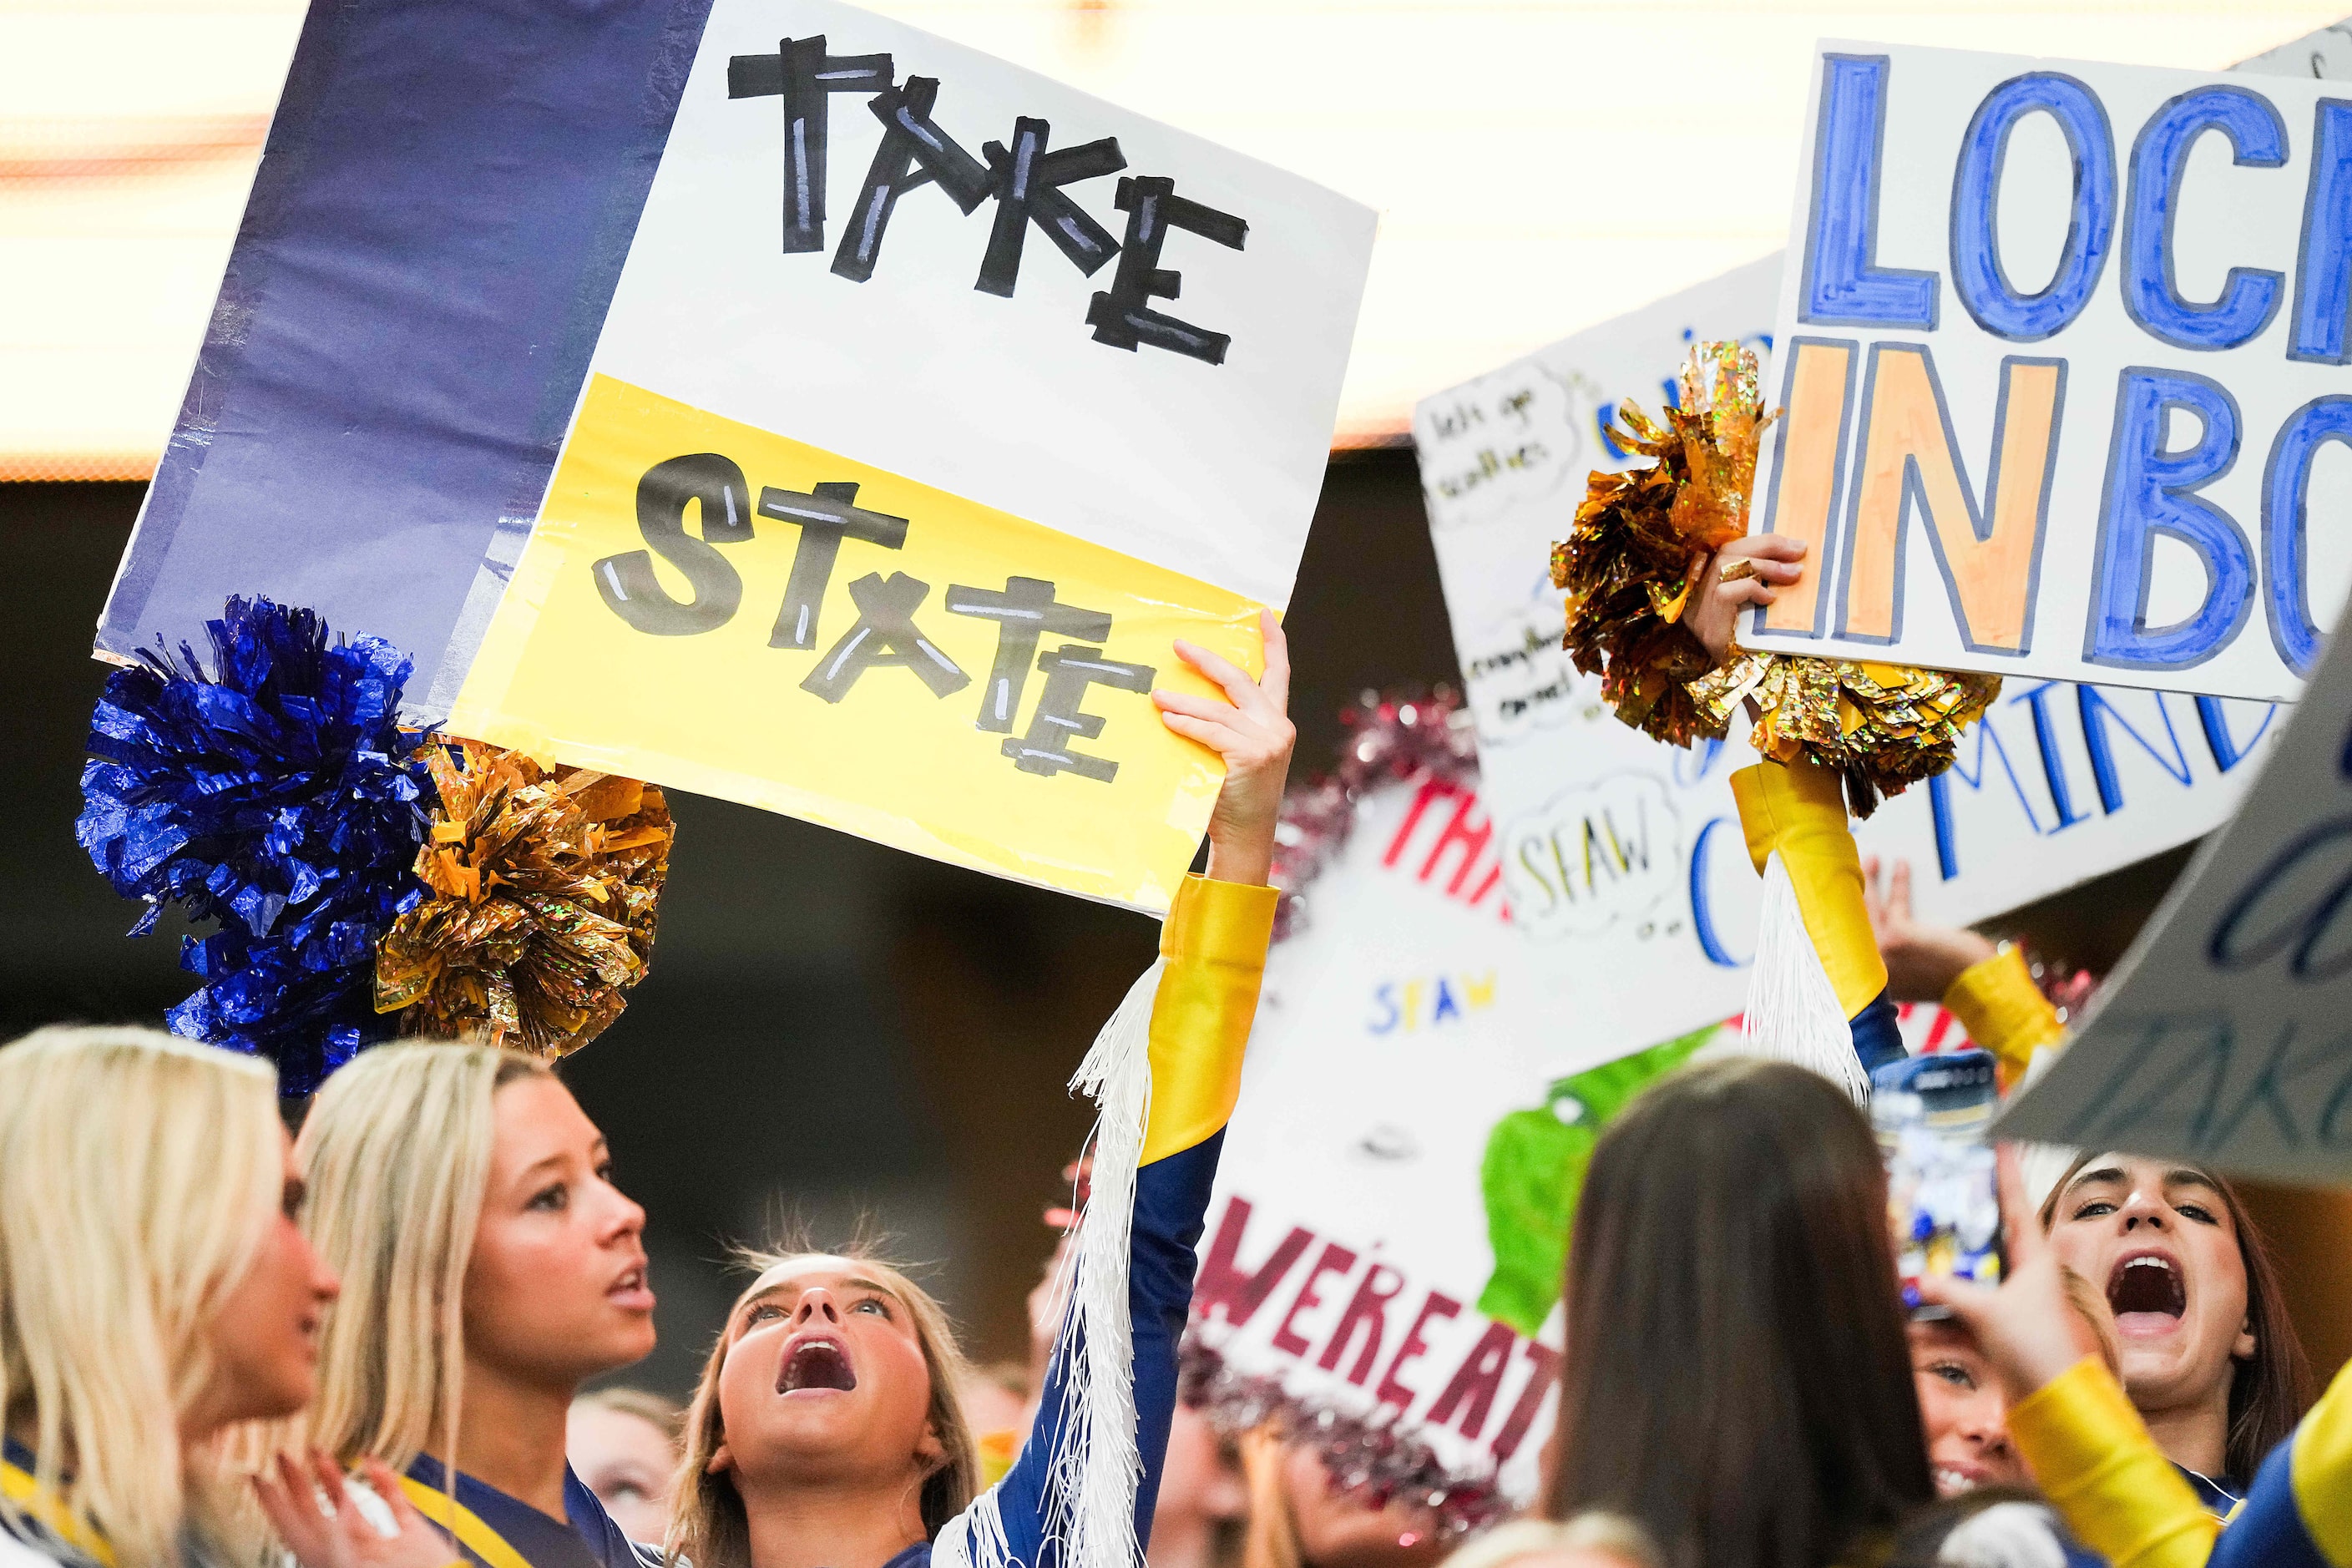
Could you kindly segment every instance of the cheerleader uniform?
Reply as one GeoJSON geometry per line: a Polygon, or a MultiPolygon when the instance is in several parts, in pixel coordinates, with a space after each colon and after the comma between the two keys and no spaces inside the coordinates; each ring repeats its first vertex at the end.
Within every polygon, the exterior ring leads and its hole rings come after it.
{"type": "MultiPolygon", "coordinates": [[[[1178,1353],[1224,1128],[1238,1097],[1243,1054],[1254,1022],[1277,897],[1275,889],[1187,877],[1163,926],[1160,949],[1166,963],[1154,998],[1149,1037],[1152,1090],[1134,1199],[1128,1284],[1137,1444],[1142,1467],[1134,1510],[1138,1542],[1148,1540],[1177,1394],[1178,1353]]],[[[566,1469],[564,1521],[558,1521],[460,1471],[453,1493],[445,1490],[438,1462],[420,1457],[401,1483],[417,1510],[449,1531],[467,1561],[483,1568],[632,1568],[660,1563],[658,1551],[628,1542],[587,1488],[566,1469]]],[[[1075,1344],[1057,1345],[1034,1426],[1006,1477],[986,1495],[1013,1561],[1035,1568],[1062,1568],[1059,1542],[1050,1532],[1051,1479],[1066,1447],[1060,1392],[1075,1344]]],[[[933,1546],[926,1541],[892,1558],[884,1568],[929,1568],[933,1546]]]]}

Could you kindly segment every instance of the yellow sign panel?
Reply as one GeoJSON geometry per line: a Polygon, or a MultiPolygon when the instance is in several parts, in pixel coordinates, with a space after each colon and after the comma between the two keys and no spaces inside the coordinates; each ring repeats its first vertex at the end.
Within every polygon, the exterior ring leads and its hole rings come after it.
{"type": "Polygon", "coordinates": [[[447,723],[453,733],[786,813],[950,862],[1150,910],[1165,910],[1193,854],[1223,776],[1214,753],[1164,729],[1149,694],[1154,689],[1213,690],[1172,653],[1178,636],[1217,651],[1255,674],[1263,666],[1255,601],[871,466],[600,376],[593,377],[536,527],[447,723]]]}

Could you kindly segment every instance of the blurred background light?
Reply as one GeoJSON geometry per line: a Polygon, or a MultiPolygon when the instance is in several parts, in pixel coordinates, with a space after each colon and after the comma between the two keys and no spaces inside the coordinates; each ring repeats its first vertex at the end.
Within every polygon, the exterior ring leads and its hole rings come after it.
{"type": "MultiPolygon", "coordinates": [[[[2336,5],[2249,4],[2240,0],[2060,0],[2056,3],[1695,4],[1666,0],[883,0],[876,7],[1319,180],[1381,209],[1382,224],[1337,437],[1342,447],[1402,441],[1412,402],[1549,342],[1777,248],[1785,232],[1812,41],[1833,37],[2216,68],[2327,24],[2336,5]]],[[[177,410],[302,12],[289,0],[0,0],[0,478],[144,479],[177,410]]]]}

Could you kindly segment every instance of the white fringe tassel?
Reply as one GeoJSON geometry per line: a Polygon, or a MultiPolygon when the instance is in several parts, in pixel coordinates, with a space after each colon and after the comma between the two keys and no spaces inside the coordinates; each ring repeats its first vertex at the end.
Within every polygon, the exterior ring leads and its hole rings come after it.
{"type": "MultiPolygon", "coordinates": [[[[1065,1568],[1128,1568],[1141,1559],[1133,1524],[1139,1464],[1132,1386],[1132,1342],[1129,1306],[1129,1243],[1138,1169],[1150,1100],[1150,1025],[1163,965],[1157,960],[1137,981],[1103,1028],[1069,1086],[1097,1101],[1100,1113],[1093,1136],[1089,1197],[1061,1287],[1066,1303],[1053,1352],[1055,1369],[1062,1373],[1060,1445],[1046,1483],[1045,1533],[1065,1568]]],[[[937,1568],[1015,1568],[993,1488],[942,1530],[932,1549],[937,1568]]]]}
{"type": "Polygon", "coordinates": [[[1743,1023],[1743,1048],[1748,1054],[1789,1061],[1817,1072],[1835,1082],[1859,1105],[1867,1105],[1870,1085],[1854,1050],[1850,1025],[1805,925],[1791,879],[1776,850],[1765,868],[1758,943],[1743,1023]]]}

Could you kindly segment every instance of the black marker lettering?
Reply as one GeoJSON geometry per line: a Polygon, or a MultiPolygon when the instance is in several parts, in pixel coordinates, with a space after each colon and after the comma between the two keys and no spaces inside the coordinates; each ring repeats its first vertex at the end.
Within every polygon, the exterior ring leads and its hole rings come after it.
{"type": "Polygon", "coordinates": [[[1093,276],[1118,249],[1118,242],[1059,188],[1066,184],[1112,174],[1127,166],[1114,137],[1056,151],[1047,151],[1051,124],[1043,119],[1017,118],[1012,149],[993,141],[984,144],[998,206],[975,289],[1009,299],[1013,294],[1027,226],[1034,221],[1083,275],[1093,276]]]}
{"type": "Polygon", "coordinates": [[[894,68],[890,54],[833,58],[827,54],[824,36],[780,41],[776,54],[730,57],[727,84],[730,100],[778,95],[782,106],[784,169],[782,251],[788,254],[823,250],[830,94],[840,92],[877,93],[891,88],[894,68]]]}
{"type": "Polygon", "coordinates": [[[1104,659],[1098,647],[1067,645],[1039,657],[1037,663],[1047,678],[1026,735],[1006,740],[1001,748],[1019,770],[1048,777],[1066,770],[1107,784],[1116,776],[1118,763],[1068,750],[1072,740],[1097,738],[1106,721],[1102,716],[1082,712],[1079,707],[1090,686],[1100,684],[1137,692],[1150,690],[1156,673],[1153,668],[1104,659]]]}
{"type": "Polygon", "coordinates": [[[851,583],[849,592],[861,615],[857,624],[824,656],[801,688],[835,704],[841,701],[865,670],[882,666],[903,666],[910,668],[940,699],[970,684],[970,678],[915,626],[912,615],[930,590],[927,583],[896,572],[888,579],[872,573],[851,583]]]}
{"type": "Polygon", "coordinates": [[[1163,177],[1124,177],[1118,183],[1115,205],[1130,216],[1110,290],[1094,294],[1087,316],[1096,341],[1132,352],[1145,344],[1220,365],[1231,343],[1230,335],[1207,331],[1150,309],[1151,299],[1178,299],[1181,274],[1158,266],[1169,229],[1183,229],[1235,250],[1243,249],[1248,226],[1241,218],[1175,195],[1173,180],[1163,177]]]}
{"type": "Polygon", "coordinates": [[[907,520],[852,506],[859,488],[856,483],[824,482],[806,494],[771,487],[761,491],[760,515],[799,525],[802,531],[783,600],[768,644],[771,648],[812,648],[816,647],[817,621],[843,538],[846,536],[895,550],[902,548],[908,525],[907,520]]]}
{"type": "Polygon", "coordinates": [[[886,127],[830,269],[837,275],[863,283],[871,278],[898,196],[935,181],[966,216],[972,213],[992,190],[992,174],[930,119],[940,83],[935,78],[909,77],[902,88],[885,88],[867,106],[886,127]]]}
{"type": "Polygon", "coordinates": [[[1047,632],[1099,643],[1110,634],[1111,616],[1056,603],[1054,582],[1013,575],[1002,593],[952,584],[943,601],[949,613],[994,619],[1001,625],[998,647],[976,725],[980,730],[1009,733],[1021,703],[1026,677],[1041,635],[1047,632]]]}
{"type": "Polygon", "coordinates": [[[648,548],[607,557],[595,562],[591,571],[604,604],[635,630],[656,636],[692,636],[722,626],[739,607],[741,578],[714,546],[742,542],[753,537],[748,488],[739,466],[722,455],[705,453],[672,458],[656,465],[642,477],[636,491],[637,525],[648,548]],[[651,551],[686,575],[695,596],[683,605],[670,596],[653,571],[651,551]],[[701,539],[685,532],[683,513],[688,501],[699,503],[701,539]]]}

